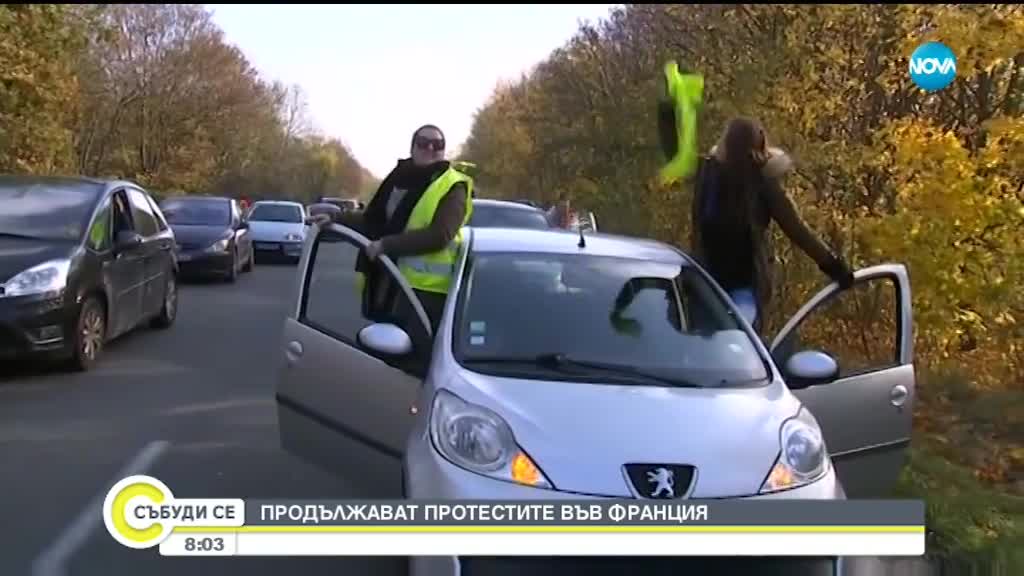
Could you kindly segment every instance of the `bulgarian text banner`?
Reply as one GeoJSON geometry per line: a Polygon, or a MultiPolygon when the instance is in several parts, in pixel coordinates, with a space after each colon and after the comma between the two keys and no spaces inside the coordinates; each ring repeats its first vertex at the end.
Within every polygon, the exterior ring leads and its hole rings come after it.
{"type": "Polygon", "coordinates": [[[530,501],[422,501],[177,499],[161,481],[140,475],[120,481],[108,494],[104,507],[104,521],[113,538],[132,549],[158,547],[161,555],[248,555],[513,556],[665,555],[680,556],[913,556],[925,553],[925,507],[922,501],[892,500],[684,500],[590,499],[530,501]]]}

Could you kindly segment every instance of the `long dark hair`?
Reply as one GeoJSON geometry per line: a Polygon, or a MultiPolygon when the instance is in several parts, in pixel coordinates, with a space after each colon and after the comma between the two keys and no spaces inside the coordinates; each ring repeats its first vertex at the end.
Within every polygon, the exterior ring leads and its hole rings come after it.
{"type": "Polygon", "coordinates": [[[765,132],[760,123],[750,118],[740,117],[732,120],[728,123],[715,151],[715,158],[721,166],[719,194],[724,221],[734,226],[741,232],[749,231],[753,222],[755,201],[764,182],[763,168],[767,158],[768,145],[765,132]]]}

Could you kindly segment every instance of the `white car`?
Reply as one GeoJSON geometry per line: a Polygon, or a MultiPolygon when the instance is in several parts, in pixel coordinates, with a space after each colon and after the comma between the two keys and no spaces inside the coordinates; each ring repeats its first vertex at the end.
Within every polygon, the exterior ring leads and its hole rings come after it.
{"type": "Polygon", "coordinates": [[[289,201],[258,201],[253,204],[247,219],[255,253],[260,257],[272,256],[283,257],[297,263],[301,257],[303,247],[309,227],[309,221],[304,207],[301,203],[289,201]]]}
{"type": "MultiPolygon", "coordinates": [[[[284,325],[284,360],[276,395],[282,444],[288,450],[341,474],[347,484],[371,497],[407,497],[417,499],[768,498],[832,499],[878,497],[892,490],[901,469],[911,431],[914,391],[911,300],[907,271],[898,263],[857,270],[855,288],[843,293],[834,283],[819,292],[789,321],[770,348],[761,341],[722,289],[688,256],[661,242],[597,234],[580,237],[555,230],[469,228],[436,336],[416,296],[388,257],[379,258],[399,289],[399,306],[416,312],[386,319],[366,319],[353,276],[354,260],[367,239],[349,229],[334,224],[309,240],[302,262],[302,284],[284,325]],[[890,321],[871,334],[882,353],[869,364],[838,365],[834,341],[803,329],[837,298],[892,286],[893,306],[877,308],[890,321]],[[675,488],[664,493],[651,472],[670,470],[675,488]]],[[[413,574],[457,575],[463,558],[414,558],[413,574]]]]}

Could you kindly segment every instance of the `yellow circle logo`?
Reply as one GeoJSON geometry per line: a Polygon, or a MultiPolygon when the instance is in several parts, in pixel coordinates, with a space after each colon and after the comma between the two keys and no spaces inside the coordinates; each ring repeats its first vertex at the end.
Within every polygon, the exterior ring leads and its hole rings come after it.
{"type": "Polygon", "coordinates": [[[150,548],[158,545],[171,534],[174,525],[166,520],[161,524],[160,511],[174,499],[170,490],[165,484],[154,478],[142,475],[137,475],[123,479],[115,484],[107,494],[103,507],[103,517],[106,528],[113,538],[127,547],[138,549],[150,548]]]}

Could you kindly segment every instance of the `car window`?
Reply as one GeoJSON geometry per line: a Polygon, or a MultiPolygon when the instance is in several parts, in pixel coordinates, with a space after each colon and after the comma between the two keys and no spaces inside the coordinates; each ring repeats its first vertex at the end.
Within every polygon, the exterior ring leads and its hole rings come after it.
{"type": "Polygon", "coordinates": [[[228,226],[231,222],[231,214],[229,202],[219,199],[202,199],[169,199],[162,204],[161,208],[170,225],[187,226],[228,226]]]}
{"type": "Polygon", "coordinates": [[[155,216],[160,231],[164,231],[168,229],[168,226],[165,217],[156,200],[151,196],[147,195],[146,198],[155,216]]]}
{"type": "Polygon", "coordinates": [[[776,348],[773,355],[781,367],[791,355],[804,350],[816,350],[827,353],[837,360],[842,377],[885,369],[899,364],[899,297],[896,283],[889,277],[878,277],[859,282],[849,289],[839,292],[815,308],[776,348]]]}
{"type": "Polygon", "coordinates": [[[79,241],[83,236],[90,222],[95,204],[101,191],[100,187],[90,184],[71,183],[66,185],[13,180],[0,183],[0,235],[10,235],[47,240],[79,241]]]}
{"type": "MultiPolygon", "coordinates": [[[[319,234],[311,252],[308,274],[305,282],[304,297],[300,321],[349,345],[358,347],[358,332],[375,322],[392,322],[406,330],[421,353],[429,352],[429,338],[421,324],[406,322],[411,305],[405,295],[393,285],[385,285],[386,272],[374,275],[379,281],[371,283],[377,298],[373,299],[373,304],[364,304],[363,284],[355,271],[355,264],[360,248],[347,239],[328,230],[319,234]]],[[[404,369],[414,368],[414,362],[384,358],[387,362],[404,369]]]]}
{"type": "Polygon", "coordinates": [[[101,206],[97,212],[90,227],[87,239],[87,246],[93,250],[100,252],[106,251],[111,247],[112,241],[111,225],[112,213],[110,198],[106,197],[101,206]]]}
{"type": "Polygon", "coordinates": [[[473,227],[494,227],[540,229],[549,229],[550,225],[546,217],[542,212],[514,207],[501,207],[481,205],[474,205],[469,225],[473,227]]]}
{"type": "Polygon", "coordinates": [[[123,231],[134,231],[131,211],[124,190],[116,191],[112,196],[112,213],[113,235],[115,239],[117,234],[123,231]]]}
{"type": "Polygon", "coordinates": [[[128,193],[132,216],[136,232],[145,237],[155,236],[159,230],[156,218],[151,208],[144,195],[136,189],[129,189],[128,193]]]}
{"type": "Polygon", "coordinates": [[[584,255],[532,254],[474,254],[460,291],[453,352],[463,365],[501,371],[514,364],[497,360],[524,360],[548,354],[562,354],[574,360],[640,368],[650,373],[704,387],[747,384],[768,378],[765,361],[727,306],[698,271],[686,265],[584,255]]]}
{"type": "Polygon", "coordinates": [[[300,223],[304,222],[303,211],[299,206],[276,204],[257,204],[250,213],[249,220],[254,221],[284,222],[289,223],[300,223]]]}

